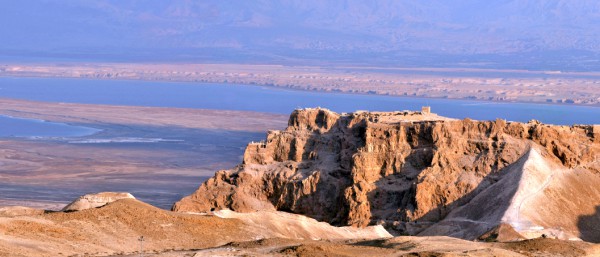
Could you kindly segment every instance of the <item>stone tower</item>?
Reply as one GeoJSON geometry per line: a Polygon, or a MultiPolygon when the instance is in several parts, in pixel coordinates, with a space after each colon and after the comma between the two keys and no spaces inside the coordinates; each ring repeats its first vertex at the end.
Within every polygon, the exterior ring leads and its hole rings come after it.
{"type": "Polygon", "coordinates": [[[431,107],[429,106],[423,106],[421,110],[421,113],[424,114],[430,114],[431,112],[431,107]]]}

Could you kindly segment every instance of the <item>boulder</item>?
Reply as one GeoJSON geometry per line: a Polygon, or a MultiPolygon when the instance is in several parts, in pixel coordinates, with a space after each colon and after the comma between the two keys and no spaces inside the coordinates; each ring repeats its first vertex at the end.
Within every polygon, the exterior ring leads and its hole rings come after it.
{"type": "Polygon", "coordinates": [[[80,211],[88,209],[101,207],[118,200],[125,199],[135,199],[135,197],[129,193],[123,192],[100,192],[102,193],[91,194],[87,194],[80,197],[72,202],[62,209],[62,211],[80,211]]]}

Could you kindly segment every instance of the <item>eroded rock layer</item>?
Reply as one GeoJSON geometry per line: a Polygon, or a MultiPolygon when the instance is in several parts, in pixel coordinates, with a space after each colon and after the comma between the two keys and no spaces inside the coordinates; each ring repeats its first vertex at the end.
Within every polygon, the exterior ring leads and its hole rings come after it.
{"type": "MultiPolygon", "coordinates": [[[[545,125],[535,121],[527,123],[509,122],[499,119],[495,121],[454,120],[428,113],[414,112],[357,112],[350,114],[339,114],[323,109],[295,110],[291,115],[286,129],[282,131],[269,131],[264,142],[254,142],[247,145],[242,164],[230,170],[219,171],[190,196],[184,198],[173,206],[173,210],[184,212],[205,212],[226,208],[241,212],[264,210],[278,210],[302,214],[337,225],[366,226],[370,224],[381,224],[398,233],[419,234],[448,217],[450,213],[468,205],[478,194],[492,195],[491,187],[506,178],[520,185],[504,193],[495,206],[486,206],[495,210],[479,210],[474,205],[466,222],[481,224],[475,233],[460,234],[459,237],[473,239],[507,221],[505,213],[514,210],[513,198],[519,196],[518,191],[528,186],[519,184],[526,160],[532,150],[550,164],[543,167],[558,167],[562,170],[576,171],[588,177],[599,177],[600,129],[592,125],[564,126],[545,125]],[[497,218],[490,220],[485,213],[493,213],[497,218]]],[[[600,204],[600,194],[592,193],[588,205],[600,204]]],[[[431,234],[452,234],[456,232],[442,229],[428,229],[431,234]]],[[[594,210],[580,210],[581,215],[593,215],[594,210]]],[[[537,172],[541,169],[528,168],[526,172],[537,172]]],[[[528,224],[529,230],[540,221],[528,224]]],[[[527,168],[536,164],[529,160],[527,168]]],[[[547,186],[543,180],[538,186],[547,186]]],[[[535,194],[544,193],[543,188],[535,194]]]]}
{"type": "Polygon", "coordinates": [[[80,211],[95,208],[101,207],[118,200],[125,199],[135,199],[135,197],[129,193],[123,192],[99,192],[101,193],[88,194],[81,196],[63,208],[62,211],[80,211]]]}

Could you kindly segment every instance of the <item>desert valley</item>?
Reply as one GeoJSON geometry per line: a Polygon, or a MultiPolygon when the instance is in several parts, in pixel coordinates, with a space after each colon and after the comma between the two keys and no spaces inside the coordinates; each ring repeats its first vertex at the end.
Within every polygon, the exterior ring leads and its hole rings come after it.
{"type": "Polygon", "coordinates": [[[0,155],[0,257],[110,256],[119,257],[285,256],[308,257],[394,256],[443,257],[467,256],[558,257],[600,256],[600,36],[600,2],[591,0],[396,1],[312,0],[261,1],[177,0],[168,1],[108,0],[64,1],[32,0],[4,2],[0,11],[0,155]]]}

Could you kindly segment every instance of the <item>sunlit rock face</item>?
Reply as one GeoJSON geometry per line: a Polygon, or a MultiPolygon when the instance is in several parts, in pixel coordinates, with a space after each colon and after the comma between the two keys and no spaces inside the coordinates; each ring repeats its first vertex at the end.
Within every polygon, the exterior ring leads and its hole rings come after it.
{"type": "MultiPolygon", "coordinates": [[[[413,112],[370,112],[360,111],[349,114],[338,114],[325,109],[305,109],[293,111],[286,129],[282,131],[269,131],[265,141],[251,143],[247,146],[242,163],[233,169],[219,171],[194,193],[175,204],[172,210],[186,212],[206,212],[226,208],[241,212],[251,212],[261,210],[278,210],[301,214],[336,225],[348,225],[362,227],[372,224],[381,224],[396,234],[449,235],[473,240],[489,231],[514,231],[523,234],[515,237],[536,237],[542,235],[573,239],[581,237],[581,231],[589,229],[596,222],[577,222],[583,215],[594,215],[595,207],[600,205],[600,187],[592,186],[600,184],[600,144],[597,127],[592,125],[564,126],[545,125],[535,121],[527,123],[508,122],[500,119],[493,121],[455,120],[429,113],[413,112]],[[511,228],[498,230],[499,225],[511,228]]],[[[594,235],[588,235],[586,240],[593,241],[594,235]]]]}

